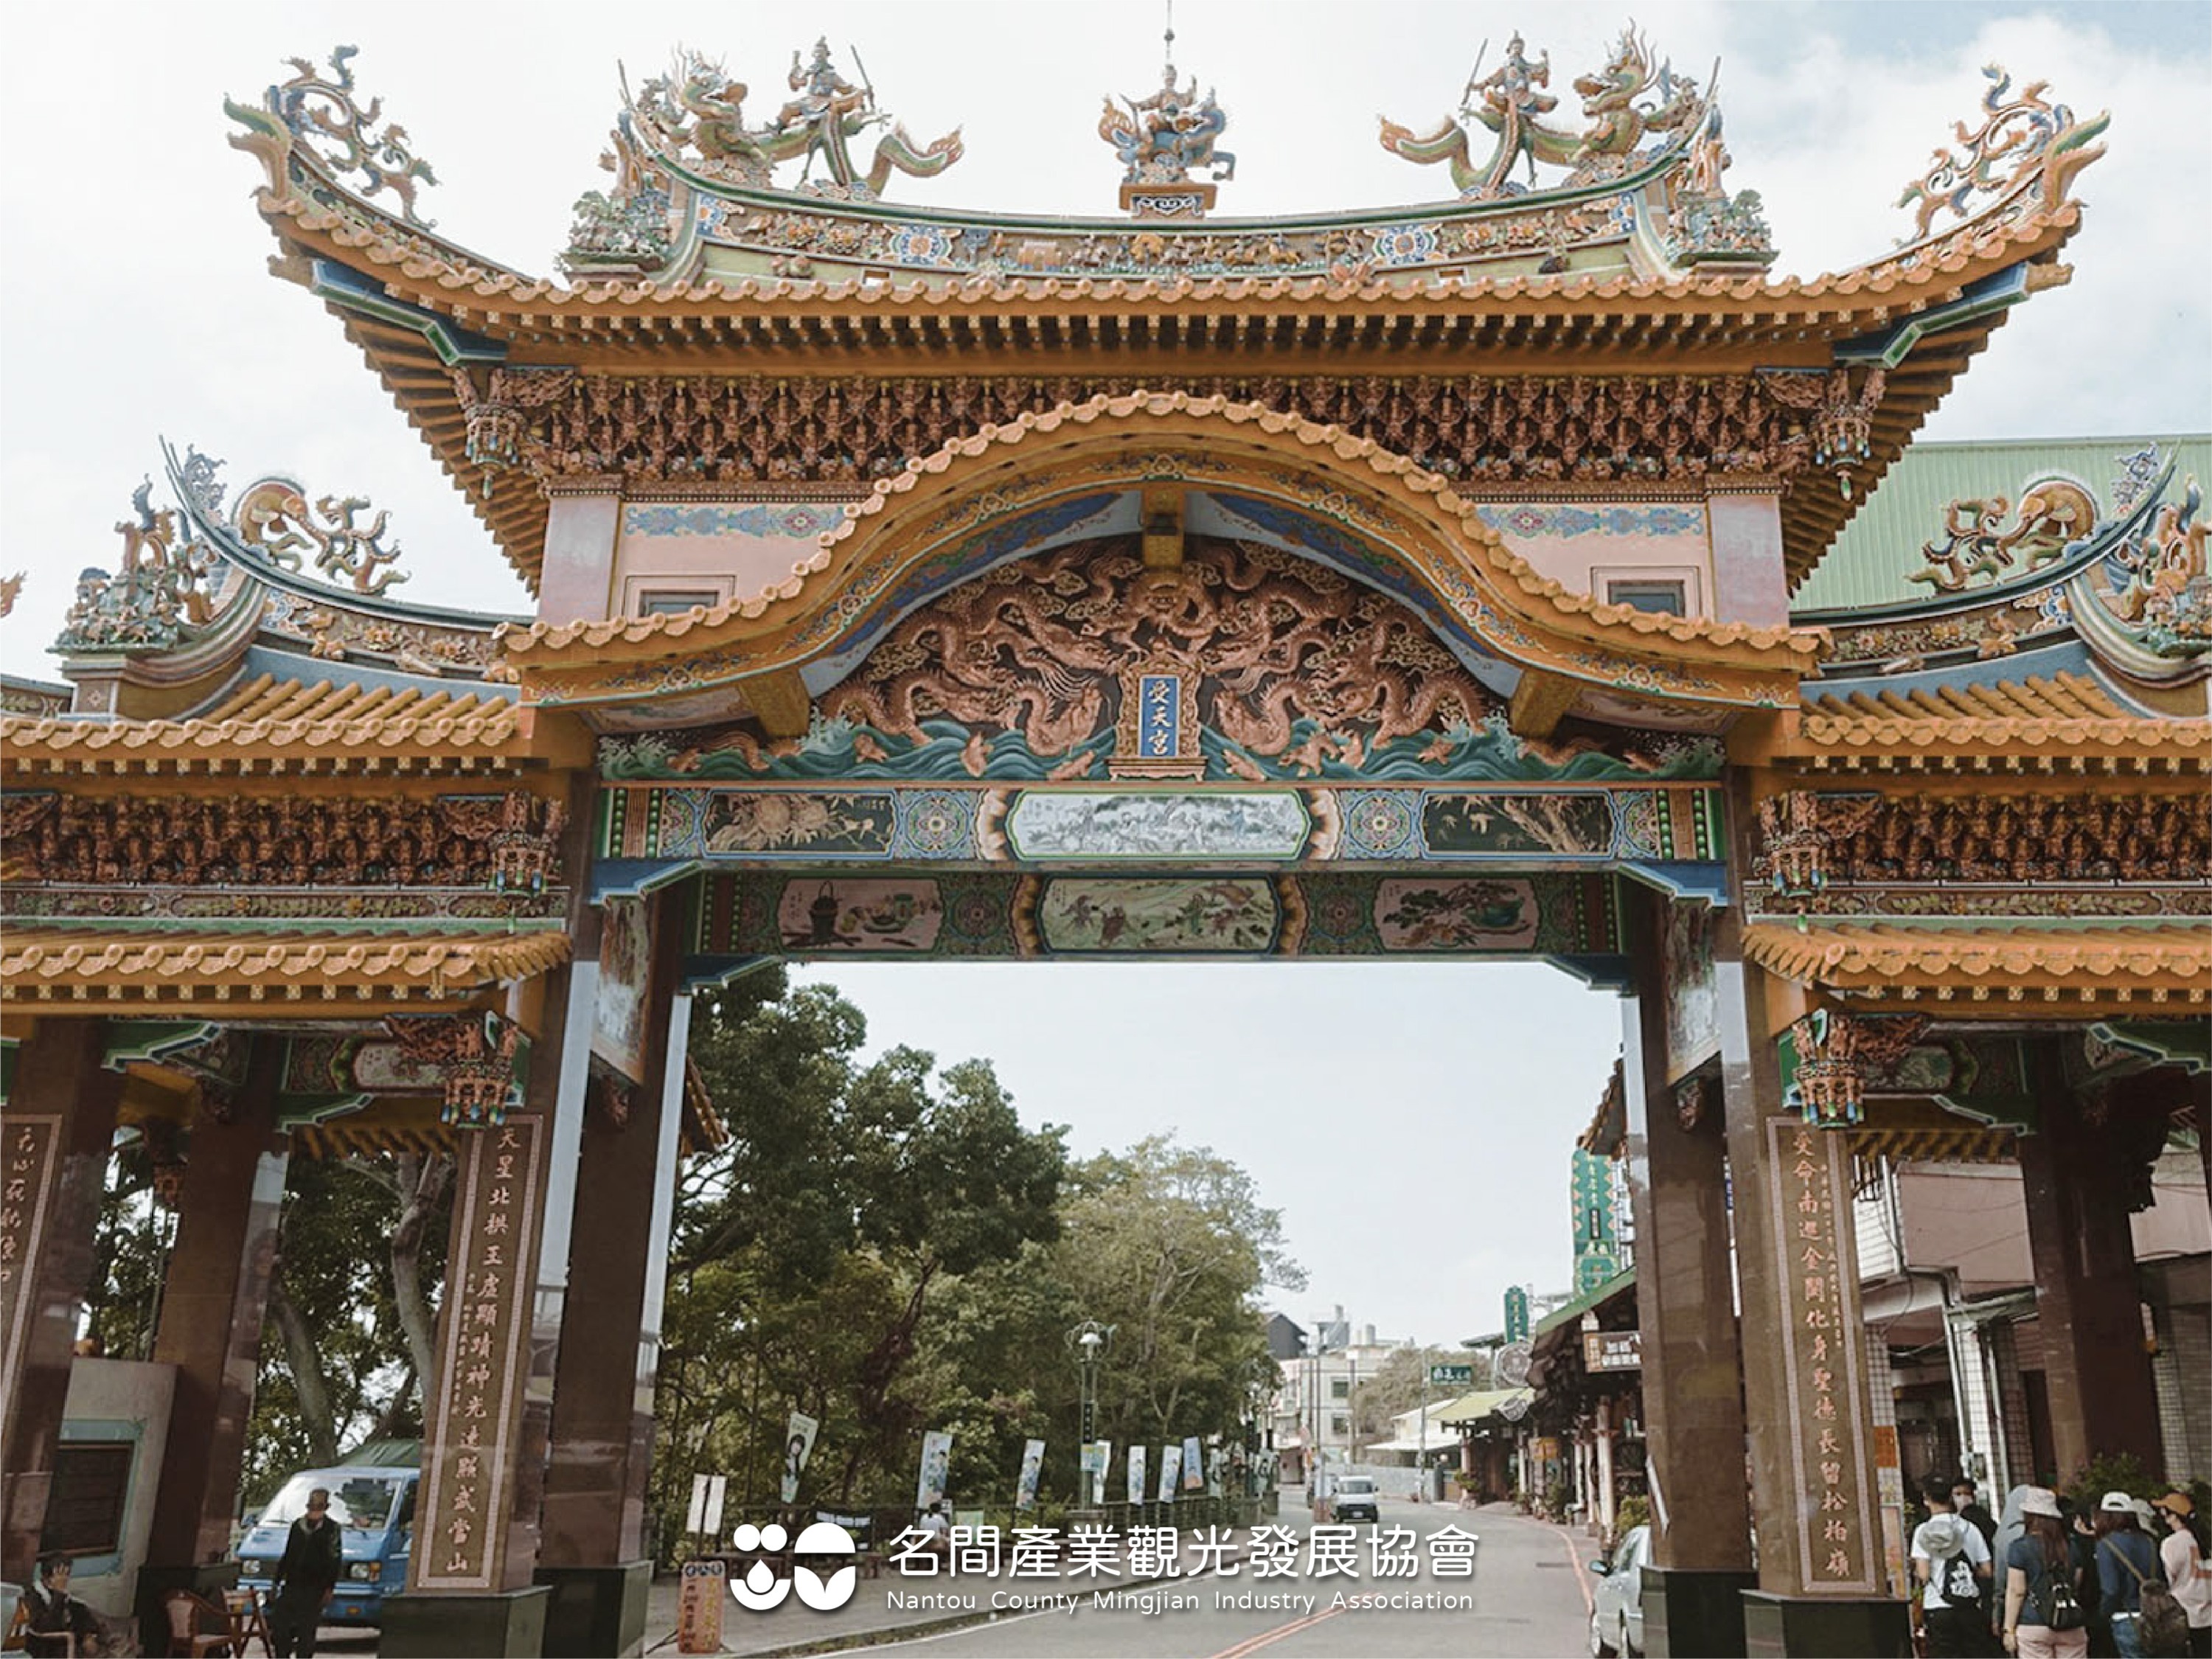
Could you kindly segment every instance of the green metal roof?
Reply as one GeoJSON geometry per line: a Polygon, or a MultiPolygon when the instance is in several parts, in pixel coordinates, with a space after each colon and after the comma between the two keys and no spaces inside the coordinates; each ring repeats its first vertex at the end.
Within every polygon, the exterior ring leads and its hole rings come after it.
{"type": "Polygon", "coordinates": [[[2026,483],[2052,474],[2071,478],[2091,492],[2105,516],[2112,511],[2112,484],[2124,459],[2155,442],[2163,459],[2178,459],[2177,478],[2191,474],[2212,485],[2212,434],[2075,439],[1919,443],[1909,448],[1842,532],[1830,551],[1791,597],[1793,612],[1873,607],[1936,598],[1935,589],[1907,580],[1911,572],[1926,567],[1921,549],[1944,536],[1945,509],[1953,501],[2004,496],[2016,514],[2026,483]]]}
{"type": "Polygon", "coordinates": [[[1547,1316],[1533,1328],[1531,1341],[1569,1322],[1579,1321],[1582,1316],[1624,1290],[1632,1289],[1636,1283],[1636,1269],[1632,1267],[1613,1276],[1547,1316]]]}
{"type": "Polygon", "coordinates": [[[1532,1390],[1523,1389],[1480,1390],[1468,1393],[1443,1405],[1430,1407],[1431,1419],[1446,1427],[1480,1421],[1492,1413],[1506,1401],[1516,1398],[1533,1399],[1532,1390]]]}

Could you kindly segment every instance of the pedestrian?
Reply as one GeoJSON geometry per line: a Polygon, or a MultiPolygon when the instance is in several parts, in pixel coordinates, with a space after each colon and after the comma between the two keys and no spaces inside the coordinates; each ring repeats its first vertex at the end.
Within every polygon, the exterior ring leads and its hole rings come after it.
{"type": "Polygon", "coordinates": [[[1916,1581],[1923,1588],[1916,1601],[1929,1659],[1974,1659],[1984,1651],[1989,1616],[1985,1597],[1992,1572],[1987,1544],[1977,1528],[1953,1510],[1954,1483],[1942,1476],[1931,1476],[1923,1482],[1923,1495],[1931,1513],[1913,1533],[1910,1550],[1916,1581]]]}
{"type": "Polygon", "coordinates": [[[1952,1498],[1953,1511],[1976,1528],[1982,1535],[1984,1544],[1993,1547],[1997,1528],[1996,1519],[1978,1500],[1977,1482],[1972,1478],[1962,1474],[1953,1482],[1952,1498]]]}
{"type": "Polygon", "coordinates": [[[2122,1491],[2107,1492],[2100,1502],[2094,1524],[2097,1539],[2097,1562],[2102,1601],[2109,1615],[2114,1647],[2120,1659],[2146,1659],[2142,1620],[2142,1593],[2144,1582],[2160,1575],[2157,1549],[2139,1524],[2133,1498],[2122,1491]]]}
{"type": "Polygon", "coordinates": [[[310,1491],[305,1513],[293,1522],[275,1573],[268,1620],[273,1659],[313,1659],[319,1620],[343,1571],[341,1528],[329,1515],[330,1492],[320,1487],[310,1491]]]}
{"type": "Polygon", "coordinates": [[[2031,1486],[2020,1494],[2022,1533],[2008,1546],[2002,1633],[2004,1650],[2024,1659],[2083,1659],[2089,1650],[2086,1617],[2081,1601],[2081,1577],[2054,1492],[2031,1486]]]}
{"type": "Polygon", "coordinates": [[[96,1655],[103,1652],[99,1620],[89,1607],[69,1593],[73,1563],[66,1554],[49,1553],[38,1561],[37,1583],[25,1592],[23,1601],[27,1613],[25,1653],[33,1656],[96,1655]]]}
{"type": "Polygon", "coordinates": [[[2201,1521],[2190,1495],[2176,1489],[2154,1500],[2154,1509],[2165,1532],[2160,1541],[2160,1557],[2170,1589],[2189,1619],[2191,1653],[2197,1659],[2212,1659],[2212,1561],[2208,1561],[2201,1521]]]}

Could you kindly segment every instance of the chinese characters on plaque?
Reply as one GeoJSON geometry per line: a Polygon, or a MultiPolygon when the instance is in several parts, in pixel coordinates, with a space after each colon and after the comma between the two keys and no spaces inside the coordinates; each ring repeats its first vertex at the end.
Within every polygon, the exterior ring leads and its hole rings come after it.
{"type": "Polygon", "coordinates": [[[1784,1324],[1787,1402],[1798,1491],[1807,1494],[1800,1518],[1801,1569],[1807,1590],[1875,1590],[1864,1448],[1858,1443],[1858,1426],[1863,1419],[1858,1331],[1850,1315],[1843,1274],[1856,1271],[1840,1139],[1793,1119],[1773,1119],[1767,1125],[1776,1201],[1775,1238],[1784,1324]]]}
{"type": "Polygon", "coordinates": [[[524,1115],[463,1141],[453,1260],[448,1267],[449,1311],[443,1328],[441,1374],[446,1384],[431,1405],[422,1528],[418,1535],[416,1583],[426,1589],[496,1589],[498,1527],[508,1500],[520,1379],[526,1362],[524,1279],[534,1237],[538,1120],[524,1115]]]}
{"type": "Polygon", "coordinates": [[[10,1116],[0,1133],[0,1340],[4,1340],[4,1366],[0,1377],[15,1378],[34,1312],[30,1273],[45,1217],[60,1119],[49,1115],[10,1116]]]}

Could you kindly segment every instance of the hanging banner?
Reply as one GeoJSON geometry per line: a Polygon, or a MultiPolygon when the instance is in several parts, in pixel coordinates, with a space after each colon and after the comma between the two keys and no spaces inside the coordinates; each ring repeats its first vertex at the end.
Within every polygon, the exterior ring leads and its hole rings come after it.
{"type": "Polygon", "coordinates": [[[678,1652],[685,1655],[714,1655],[722,1650],[723,1608],[726,1599],[726,1563],[718,1557],[685,1561],[681,1569],[677,1634],[678,1652]]]}
{"type": "Polygon", "coordinates": [[[1102,1503],[1105,1501],[1106,1491],[1105,1482],[1110,1468],[1112,1448],[1111,1441],[1100,1440],[1085,1444],[1081,1449],[1082,1469],[1091,1478],[1080,1494],[1086,1501],[1102,1503]]]}
{"type": "Polygon", "coordinates": [[[781,1480],[781,1501],[787,1505],[796,1502],[801,1479],[820,1427],[818,1419],[795,1411],[790,1414],[787,1434],[787,1449],[781,1480]]]}
{"type": "Polygon", "coordinates": [[[1126,1485],[1127,1501],[1133,1505],[1146,1502],[1146,1448],[1140,1444],[1130,1446],[1127,1455],[1126,1485]]]}
{"type": "Polygon", "coordinates": [[[1018,1510],[1026,1510],[1036,1507],[1045,1443],[1042,1440],[1030,1439],[1026,1441],[1017,1484],[1015,1507],[1018,1510]]]}
{"type": "Polygon", "coordinates": [[[1158,1492],[1158,1502],[1172,1503],[1176,1497],[1183,1455],[1183,1446],[1171,1443],[1162,1448],[1158,1492]]]}
{"type": "Polygon", "coordinates": [[[1187,1492],[1202,1492],[1205,1487],[1203,1455],[1199,1437],[1187,1437],[1182,1446],[1182,1489],[1187,1492]]]}
{"type": "Polygon", "coordinates": [[[1524,1286],[1515,1285],[1508,1287],[1504,1294],[1504,1337],[1507,1344],[1524,1343],[1528,1340],[1530,1328],[1530,1310],[1528,1295],[1524,1286]]]}
{"type": "Polygon", "coordinates": [[[705,1512],[701,1530],[703,1535],[711,1538],[720,1538],[726,1493],[727,1476],[718,1474],[709,1478],[706,1498],[705,1512]]]}
{"type": "Polygon", "coordinates": [[[924,1433],[915,1504],[917,1512],[926,1512],[933,1504],[942,1504],[945,1499],[952,1436],[950,1431],[934,1431],[924,1433]]]}

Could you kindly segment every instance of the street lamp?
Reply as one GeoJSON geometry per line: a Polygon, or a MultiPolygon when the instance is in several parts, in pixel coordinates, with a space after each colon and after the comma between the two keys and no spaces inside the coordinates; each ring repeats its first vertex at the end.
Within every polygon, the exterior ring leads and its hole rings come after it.
{"type": "Polygon", "coordinates": [[[1097,1384],[1098,1365],[1110,1346],[1115,1328],[1088,1319],[1066,1334],[1067,1343],[1077,1361],[1080,1376],[1079,1467],[1080,1473],[1081,1502],[1083,1509],[1095,1508],[1098,1503],[1097,1480],[1101,1472],[1092,1463],[1091,1449],[1096,1439],[1097,1384]]]}

